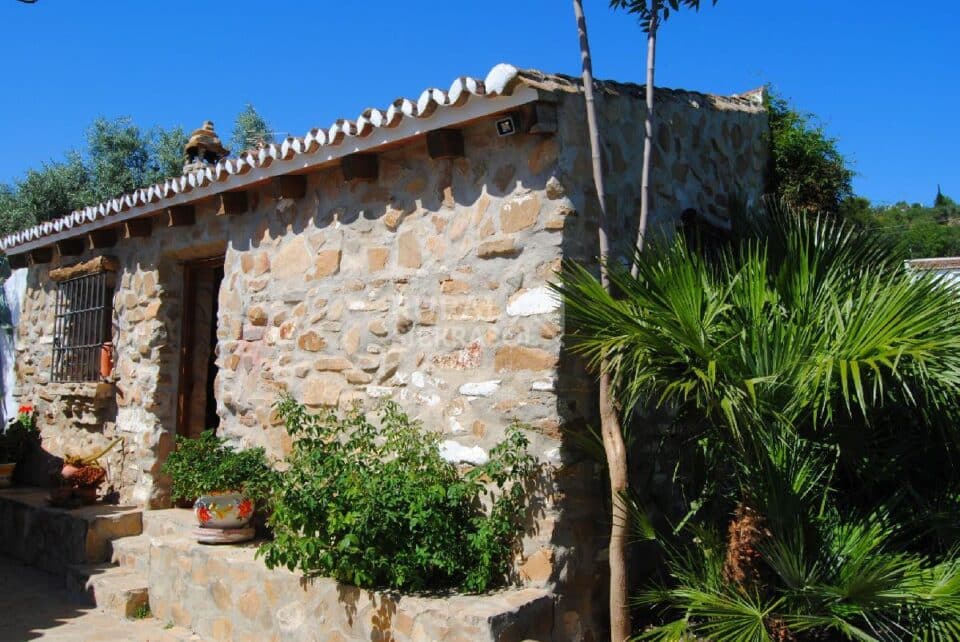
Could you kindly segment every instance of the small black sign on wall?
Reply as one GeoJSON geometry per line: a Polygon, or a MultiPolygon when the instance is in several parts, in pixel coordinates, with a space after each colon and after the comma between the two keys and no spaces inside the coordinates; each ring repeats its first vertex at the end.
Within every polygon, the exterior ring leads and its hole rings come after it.
{"type": "Polygon", "coordinates": [[[516,120],[513,115],[508,115],[497,120],[496,123],[497,131],[499,136],[509,136],[515,134],[517,130],[516,120]]]}

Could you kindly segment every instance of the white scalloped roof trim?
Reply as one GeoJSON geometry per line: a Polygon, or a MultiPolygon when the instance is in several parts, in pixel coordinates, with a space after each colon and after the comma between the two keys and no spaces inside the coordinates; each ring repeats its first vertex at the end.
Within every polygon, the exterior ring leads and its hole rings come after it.
{"type": "Polygon", "coordinates": [[[385,110],[368,108],[355,120],[338,120],[327,129],[313,129],[301,138],[290,137],[278,144],[271,144],[260,150],[242,153],[239,157],[225,159],[209,167],[182,175],[148,187],[142,188],[96,205],[83,208],[62,217],[11,234],[0,239],[0,249],[6,250],[117,214],[133,208],[155,203],[239,175],[245,174],[253,169],[267,167],[275,160],[289,160],[299,155],[312,154],[323,148],[340,145],[349,138],[364,138],[377,129],[396,127],[404,118],[421,119],[429,118],[437,109],[462,106],[472,97],[496,97],[510,94],[511,86],[520,73],[516,67],[501,63],[492,68],[484,80],[462,76],[453,81],[448,91],[427,88],[415,101],[404,98],[397,99],[385,110]]]}

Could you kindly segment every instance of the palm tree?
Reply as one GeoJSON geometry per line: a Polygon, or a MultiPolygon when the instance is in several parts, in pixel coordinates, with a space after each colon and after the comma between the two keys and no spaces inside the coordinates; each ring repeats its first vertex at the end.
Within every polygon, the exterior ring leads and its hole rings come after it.
{"type": "Polygon", "coordinates": [[[805,218],[772,206],[767,217],[743,217],[729,245],[705,249],[679,236],[670,243],[649,244],[635,274],[611,263],[608,275],[618,298],[579,265],[566,264],[561,287],[575,348],[611,375],[614,393],[626,412],[648,406],[671,410],[688,442],[660,466],[680,471],[678,481],[686,496],[696,498],[685,515],[676,515],[678,541],[665,538],[669,576],[660,589],[640,595],[641,603],[666,607],[665,620],[647,636],[664,640],[698,636],[713,640],[956,639],[960,631],[960,559],[949,538],[938,537],[932,525],[942,522],[955,529],[960,522],[960,432],[955,429],[960,386],[960,293],[943,279],[906,272],[900,255],[868,230],[856,230],[834,221],[805,218]],[[693,528],[697,542],[682,541],[693,528]]]}

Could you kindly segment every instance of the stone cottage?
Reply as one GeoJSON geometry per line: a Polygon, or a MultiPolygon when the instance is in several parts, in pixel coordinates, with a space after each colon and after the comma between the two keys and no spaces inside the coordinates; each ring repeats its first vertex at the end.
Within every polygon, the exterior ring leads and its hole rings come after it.
{"type": "MultiPolygon", "coordinates": [[[[605,492],[593,464],[565,447],[561,427],[595,421],[595,391],[580,362],[563,351],[564,313],[546,286],[563,258],[596,264],[596,204],[582,91],[575,79],[497,65],[484,80],[459,77],[448,90],[428,89],[415,100],[404,100],[260,149],[227,156],[210,124],[193,133],[183,175],[0,239],[12,267],[27,270],[27,292],[16,337],[17,396],[39,408],[44,447],[55,454],[88,452],[120,435],[124,443],[108,456],[109,485],[121,502],[152,508],[169,505],[168,481],[159,470],[177,435],[193,436],[208,426],[241,444],[263,446],[276,458],[290,449],[290,439],[270,409],[283,390],[313,408],[368,405],[394,398],[430,429],[443,432],[443,454],[454,461],[480,462],[514,419],[529,424],[533,452],[552,472],[517,566],[523,581],[555,590],[555,639],[589,638],[594,609],[603,607],[603,530],[597,497],[605,492]],[[112,342],[116,367],[102,378],[99,364],[104,342],[112,342]]],[[[762,193],[767,156],[765,110],[755,96],[724,97],[659,89],[650,229],[672,229],[685,211],[722,219],[731,200],[755,201],[762,193]]],[[[620,243],[633,240],[638,213],[644,103],[642,86],[600,81],[597,96],[609,198],[620,243]]]]}

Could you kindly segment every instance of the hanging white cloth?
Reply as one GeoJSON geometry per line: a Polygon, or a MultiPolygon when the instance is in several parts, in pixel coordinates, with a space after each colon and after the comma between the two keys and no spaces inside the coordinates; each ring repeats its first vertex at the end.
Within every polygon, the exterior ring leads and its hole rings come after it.
{"type": "Polygon", "coordinates": [[[14,368],[16,356],[16,334],[26,290],[27,275],[28,269],[18,269],[12,271],[10,275],[3,283],[2,295],[9,313],[6,318],[0,320],[1,325],[0,332],[0,388],[3,392],[2,405],[2,418],[4,426],[8,419],[16,416],[17,406],[14,397],[16,382],[14,368]]]}

